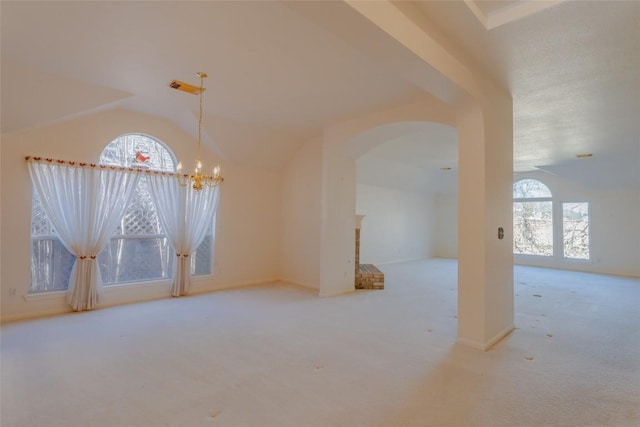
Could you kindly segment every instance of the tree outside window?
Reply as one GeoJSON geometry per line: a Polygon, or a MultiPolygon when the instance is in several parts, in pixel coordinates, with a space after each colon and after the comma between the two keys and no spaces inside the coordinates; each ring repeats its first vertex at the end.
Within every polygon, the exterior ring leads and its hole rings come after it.
{"type": "Polygon", "coordinates": [[[553,211],[552,194],[547,186],[538,180],[524,179],[516,182],[513,187],[513,219],[514,223],[513,236],[514,254],[522,254],[548,256],[553,256],[553,211]]]}
{"type": "Polygon", "coordinates": [[[583,259],[587,260],[590,258],[589,249],[589,204],[585,202],[573,203],[563,203],[563,243],[564,257],[574,259],[583,259]]]}
{"type": "Polygon", "coordinates": [[[514,254],[563,257],[569,259],[586,260],[590,259],[590,235],[589,202],[563,202],[557,206],[556,223],[554,227],[554,204],[551,191],[544,183],[534,179],[522,179],[514,183],[513,188],[514,254]],[[556,237],[557,249],[554,253],[554,233],[556,237]]]}

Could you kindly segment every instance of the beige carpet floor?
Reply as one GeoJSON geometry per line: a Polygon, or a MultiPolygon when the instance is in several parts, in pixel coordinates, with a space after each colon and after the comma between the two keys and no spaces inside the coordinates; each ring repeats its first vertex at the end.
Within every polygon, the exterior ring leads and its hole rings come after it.
{"type": "Polygon", "coordinates": [[[320,298],[311,290],[283,284],[270,284],[176,299],[169,299],[2,325],[1,335],[1,427],[32,426],[277,426],[491,426],[609,426],[632,427],[640,425],[640,280],[635,279],[524,267],[515,268],[516,330],[487,353],[456,345],[456,261],[436,259],[425,261],[385,265],[386,287],[385,291],[362,291],[338,297],[320,298]]]}

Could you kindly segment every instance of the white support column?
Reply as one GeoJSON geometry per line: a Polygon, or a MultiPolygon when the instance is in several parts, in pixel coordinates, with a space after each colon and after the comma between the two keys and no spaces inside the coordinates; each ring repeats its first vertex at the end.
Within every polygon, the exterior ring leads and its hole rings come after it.
{"type": "Polygon", "coordinates": [[[510,114],[511,104],[510,99],[496,99],[492,109],[486,108],[482,110],[476,102],[468,98],[458,104],[459,168],[458,221],[458,342],[485,350],[489,348],[514,329],[512,229],[512,122],[510,114]],[[498,230],[502,226],[505,235],[500,240],[498,230]]]}

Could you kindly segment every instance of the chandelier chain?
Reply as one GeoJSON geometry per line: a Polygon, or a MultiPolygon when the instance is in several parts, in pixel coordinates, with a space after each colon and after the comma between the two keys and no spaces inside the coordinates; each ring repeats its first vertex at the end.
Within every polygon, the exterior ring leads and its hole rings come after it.
{"type": "Polygon", "coordinates": [[[198,74],[200,78],[200,86],[199,105],[199,109],[198,132],[198,144],[197,159],[199,163],[201,159],[201,135],[203,108],[203,93],[204,89],[203,86],[203,82],[205,74],[201,72],[198,74]]]}
{"type": "Polygon", "coordinates": [[[208,77],[207,73],[201,72],[195,73],[200,79],[200,84],[199,88],[174,80],[170,86],[175,89],[184,86],[189,86],[188,92],[199,95],[198,137],[196,164],[194,171],[190,174],[182,175],[182,162],[179,162],[176,175],[179,185],[184,186],[190,185],[196,190],[202,190],[206,184],[207,187],[214,187],[223,181],[219,166],[214,167],[212,175],[207,175],[202,172],[201,151],[203,107],[204,78],[208,77]]]}

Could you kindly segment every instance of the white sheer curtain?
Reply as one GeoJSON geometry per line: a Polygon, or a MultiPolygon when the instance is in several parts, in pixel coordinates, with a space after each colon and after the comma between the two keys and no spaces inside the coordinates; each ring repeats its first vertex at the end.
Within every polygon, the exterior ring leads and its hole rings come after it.
{"type": "Polygon", "coordinates": [[[102,289],[102,282],[96,258],[108,241],[122,215],[138,179],[138,173],[120,168],[99,166],[43,159],[30,159],[28,163],[29,172],[35,189],[50,220],[57,232],[62,243],[76,258],[70,275],[67,302],[75,311],[90,310],[96,306],[102,289]]]}
{"type": "Polygon", "coordinates": [[[212,226],[218,204],[220,192],[220,186],[210,188],[206,186],[200,190],[193,189],[191,185],[179,186],[174,175],[148,175],[150,189],[156,208],[170,244],[176,255],[177,266],[173,269],[174,279],[171,290],[172,296],[177,297],[188,294],[190,279],[190,265],[189,258],[201,243],[212,226]]]}

